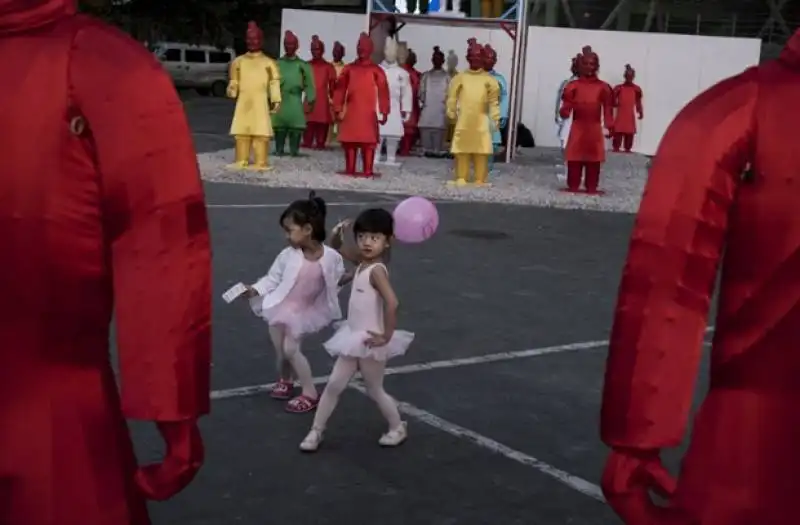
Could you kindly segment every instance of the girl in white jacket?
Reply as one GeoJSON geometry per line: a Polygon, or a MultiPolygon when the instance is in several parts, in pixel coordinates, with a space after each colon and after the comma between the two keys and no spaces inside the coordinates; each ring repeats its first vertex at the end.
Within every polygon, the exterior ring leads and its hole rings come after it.
{"type": "Polygon", "coordinates": [[[280,224],[285,231],[289,246],[278,255],[268,273],[249,288],[248,293],[253,311],[268,323],[271,338],[276,351],[279,379],[271,393],[272,398],[287,400],[286,411],[294,413],[305,413],[316,409],[319,398],[309,363],[301,350],[301,340],[304,335],[317,332],[342,316],[338,298],[338,285],[345,272],[342,257],[338,252],[324,244],[326,233],[325,229],[326,209],[325,202],[311,191],[308,199],[295,201],[280,216],[280,224]],[[301,395],[292,398],[295,377],[302,388],[301,395]]]}

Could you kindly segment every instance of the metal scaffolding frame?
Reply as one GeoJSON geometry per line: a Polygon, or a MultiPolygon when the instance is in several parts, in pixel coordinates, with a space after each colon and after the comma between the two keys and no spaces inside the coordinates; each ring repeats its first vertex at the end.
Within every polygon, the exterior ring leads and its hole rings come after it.
{"type": "MultiPolygon", "coordinates": [[[[745,0],[705,0],[701,2],[693,0],[609,0],[584,0],[583,6],[597,5],[596,12],[602,12],[604,21],[600,24],[597,18],[585,28],[589,29],[612,30],[630,31],[678,33],[717,36],[760,38],[770,41],[789,38],[798,24],[796,11],[790,11],[795,0],[761,0],[757,2],[745,0]],[[635,28],[631,23],[631,14],[639,19],[635,28]]],[[[563,9],[567,9],[569,0],[547,0],[547,4],[557,5],[560,1],[563,9]]],[[[558,25],[552,18],[546,25],[558,25]]]]}
{"type": "Polygon", "coordinates": [[[367,0],[366,27],[370,34],[376,25],[386,18],[391,16],[399,23],[398,32],[407,24],[460,26],[486,28],[502,28],[514,42],[511,67],[511,77],[509,81],[509,116],[507,124],[507,135],[505,157],[506,162],[511,162],[516,155],[517,128],[522,109],[522,91],[524,87],[527,41],[528,37],[528,0],[519,0],[499,18],[483,18],[442,16],[435,13],[422,15],[403,13],[398,12],[396,8],[387,9],[381,0],[367,0]]]}

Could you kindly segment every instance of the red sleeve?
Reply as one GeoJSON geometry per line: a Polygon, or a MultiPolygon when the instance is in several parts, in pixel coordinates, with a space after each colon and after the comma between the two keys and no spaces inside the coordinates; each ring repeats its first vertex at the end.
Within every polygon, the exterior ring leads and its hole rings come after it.
{"type": "Polygon", "coordinates": [[[73,100],[86,119],[92,136],[103,198],[103,213],[112,272],[122,403],[126,418],[168,421],[192,419],[209,411],[211,280],[211,255],[204,196],[191,136],[182,105],[167,74],[143,46],[114,29],[92,23],[79,32],[74,43],[69,74],[73,100]]]}
{"type": "Polygon", "coordinates": [[[620,86],[616,86],[613,90],[612,97],[612,103],[614,107],[619,107],[619,97],[621,89],[620,86]]]}
{"type": "Polygon", "coordinates": [[[636,86],[636,92],[635,104],[636,110],[641,119],[643,116],[643,93],[640,87],[636,86]]]}
{"type": "Polygon", "coordinates": [[[726,237],[728,214],[749,155],[757,91],[757,70],[751,69],[734,78],[723,81],[700,95],[683,109],[668,128],[655,156],[635,224],[620,287],[610,342],[601,415],[601,433],[603,441],[610,446],[649,449],[678,446],[682,440],[693,396],[709,309],[719,262],[726,237]]]}
{"type": "Polygon", "coordinates": [[[390,111],[390,96],[389,92],[388,81],[384,71],[378,66],[374,66],[375,76],[375,82],[377,90],[378,104],[378,111],[383,115],[389,115],[390,111]]]}
{"type": "Polygon", "coordinates": [[[333,65],[329,63],[328,84],[328,96],[333,97],[335,91],[337,80],[337,76],[336,71],[333,65]]]}
{"type": "Polygon", "coordinates": [[[336,81],[333,99],[333,109],[335,113],[340,113],[343,109],[346,99],[347,92],[349,87],[350,75],[350,65],[346,65],[342,70],[341,73],[336,81]]]}
{"type": "Polygon", "coordinates": [[[606,84],[603,93],[603,110],[604,124],[606,128],[610,130],[613,129],[614,115],[613,111],[614,105],[614,97],[610,85],[606,84]]]}
{"type": "Polygon", "coordinates": [[[412,69],[409,73],[410,82],[412,89],[415,93],[419,90],[420,84],[420,76],[413,70],[412,69]]]}

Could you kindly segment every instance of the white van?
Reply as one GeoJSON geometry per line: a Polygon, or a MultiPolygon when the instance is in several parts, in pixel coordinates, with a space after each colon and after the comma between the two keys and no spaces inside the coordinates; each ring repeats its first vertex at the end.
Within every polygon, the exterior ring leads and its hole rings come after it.
{"type": "Polygon", "coordinates": [[[235,52],[232,48],[220,49],[213,46],[168,42],[160,42],[151,46],[152,51],[158,58],[172,77],[174,83],[177,88],[193,88],[203,95],[211,94],[217,97],[225,96],[228,81],[229,65],[235,57],[235,52]]]}

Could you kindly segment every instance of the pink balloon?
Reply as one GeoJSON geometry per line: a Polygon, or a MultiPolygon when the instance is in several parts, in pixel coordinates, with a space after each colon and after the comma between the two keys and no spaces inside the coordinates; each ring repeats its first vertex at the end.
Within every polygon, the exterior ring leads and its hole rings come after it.
{"type": "Polygon", "coordinates": [[[435,234],[439,224],[438,211],[433,203],[423,197],[415,196],[404,200],[397,205],[393,213],[395,224],[395,237],[400,241],[406,243],[420,243],[429,239],[435,234]]]}

